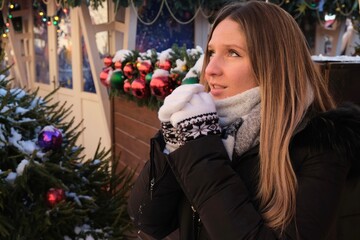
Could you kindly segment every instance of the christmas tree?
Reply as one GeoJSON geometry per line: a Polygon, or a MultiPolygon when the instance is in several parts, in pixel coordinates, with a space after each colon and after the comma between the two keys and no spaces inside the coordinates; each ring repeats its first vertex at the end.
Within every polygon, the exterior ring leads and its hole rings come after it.
{"type": "Polygon", "coordinates": [[[6,69],[1,71],[0,80],[0,239],[19,240],[35,240],[108,239],[126,239],[131,229],[130,220],[126,212],[127,194],[132,181],[132,173],[126,169],[119,171],[110,151],[102,148],[100,142],[92,158],[88,159],[82,155],[83,146],[76,146],[76,141],[81,133],[81,123],[76,124],[74,119],[66,122],[71,111],[65,104],[51,103],[51,97],[53,93],[43,98],[37,96],[37,92],[10,87],[10,81],[5,78],[6,69]]]}

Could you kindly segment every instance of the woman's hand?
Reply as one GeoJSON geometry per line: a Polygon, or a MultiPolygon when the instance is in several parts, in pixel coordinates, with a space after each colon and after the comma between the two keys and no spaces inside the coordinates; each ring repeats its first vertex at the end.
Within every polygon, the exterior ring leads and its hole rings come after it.
{"type": "Polygon", "coordinates": [[[173,93],[166,98],[163,105],[160,109],[158,114],[159,118],[162,123],[162,128],[164,137],[167,144],[167,149],[171,152],[187,142],[203,136],[217,134],[221,132],[218,122],[218,118],[213,100],[210,94],[204,92],[204,87],[199,84],[193,84],[189,85],[183,85],[175,89],[173,93]]]}

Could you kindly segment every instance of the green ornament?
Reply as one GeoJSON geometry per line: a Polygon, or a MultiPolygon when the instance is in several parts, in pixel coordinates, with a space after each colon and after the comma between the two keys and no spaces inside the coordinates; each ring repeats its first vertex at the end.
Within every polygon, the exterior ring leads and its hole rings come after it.
{"type": "Polygon", "coordinates": [[[196,77],[188,77],[190,78],[183,79],[182,84],[182,85],[187,84],[194,84],[199,83],[199,79],[196,77]]]}
{"type": "Polygon", "coordinates": [[[148,73],[145,77],[146,83],[149,84],[152,78],[153,73],[152,72],[148,73]]]}
{"type": "Polygon", "coordinates": [[[110,83],[112,88],[115,89],[122,90],[123,88],[125,78],[123,72],[120,70],[117,70],[113,71],[111,76],[110,79],[110,83]]]}

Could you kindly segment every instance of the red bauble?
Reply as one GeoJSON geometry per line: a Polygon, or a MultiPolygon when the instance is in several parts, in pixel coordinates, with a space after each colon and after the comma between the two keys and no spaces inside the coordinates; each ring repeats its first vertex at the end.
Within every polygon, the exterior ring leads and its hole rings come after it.
{"type": "Polygon", "coordinates": [[[112,57],[108,56],[103,59],[104,64],[106,67],[110,67],[112,64],[112,57]]]}
{"type": "Polygon", "coordinates": [[[153,77],[150,83],[151,94],[155,96],[159,99],[164,99],[170,92],[170,90],[168,78],[167,76],[162,77],[160,76],[156,76],[158,77],[153,77]]]}
{"type": "Polygon", "coordinates": [[[123,72],[126,77],[131,80],[133,78],[134,72],[134,67],[132,63],[127,63],[124,67],[123,72]]]}
{"type": "Polygon", "coordinates": [[[54,206],[60,202],[65,199],[65,191],[63,189],[57,188],[50,188],[47,193],[46,196],[47,203],[51,206],[54,206]]]}
{"type": "Polygon", "coordinates": [[[143,81],[141,78],[136,78],[131,84],[132,94],[136,97],[140,99],[146,98],[149,94],[149,90],[146,86],[145,78],[143,81]]]}
{"type": "Polygon", "coordinates": [[[126,91],[126,93],[130,92],[131,88],[131,84],[129,80],[128,79],[124,81],[123,89],[125,93],[126,91]]]}
{"type": "Polygon", "coordinates": [[[115,69],[120,69],[121,71],[122,65],[121,61],[116,61],[114,64],[115,69]]]}
{"type": "Polygon", "coordinates": [[[163,70],[169,71],[171,68],[171,62],[170,60],[166,60],[162,62],[157,63],[159,64],[158,65],[160,69],[165,69],[163,70]]]}
{"type": "Polygon", "coordinates": [[[100,80],[102,84],[106,87],[109,87],[110,85],[109,74],[113,73],[112,72],[112,71],[111,67],[107,67],[109,68],[104,68],[102,72],[100,74],[100,80]]]}
{"type": "Polygon", "coordinates": [[[152,66],[149,62],[145,61],[141,62],[140,62],[137,64],[137,68],[139,72],[141,78],[144,79],[145,79],[146,75],[152,70],[152,66]]]}

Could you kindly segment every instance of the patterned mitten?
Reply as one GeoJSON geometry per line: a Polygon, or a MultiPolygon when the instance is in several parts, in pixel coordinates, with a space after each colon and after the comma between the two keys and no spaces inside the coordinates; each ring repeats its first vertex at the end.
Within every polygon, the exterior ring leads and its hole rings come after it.
{"type": "Polygon", "coordinates": [[[184,85],[181,85],[174,90],[171,94],[166,97],[163,104],[159,110],[158,115],[159,120],[162,122],[169,122],[172,114],[179,111],[184,108],[184,107],[191,99],[193,95],[204,91],[204,86],[200,84],[188,84],[184,85]]]}
{"type": "Polygon", "coordinates": [[[180,143],[178,140],[178,134],[175,127],[171,124],[170,119],[172,114],[182,109],[188,101],[192,98],[193,94],[204,91],[203,85],[199,84],[193,84],[189,85],[182,85],[176,88],[170,95],[166,97],[163,104],[159,110],[158,117],[161,122],[161,127],[165,142],[166,142],[165,152],[169,153],[175,150],[182,145],[180,143]]]}
{"type": "Polygon", "coordinates": [[[193,95],[189,102],[186,103],[182,109],[176,112],[171,115],[170,120],[171,124],[175,127],[177,131],[177,135],[178,143],[182,145],[189,141],[196,139],[203,136],[209,135],[220,134],[221,130],[218,122],[218,118],[213,100],[210,94],[204,92],[200,92],[193,95]]]}
{"type": "Polygon", "coordinates": [[[161,122],[161,129],[164,139],[166,143],[165,149],[165,153],[169,153],[175,150],[181,146],[180,143],[179,141],[178,143],[178,135],[176,129],[177,128],[174,128],[170,122],[161,122]]]}

